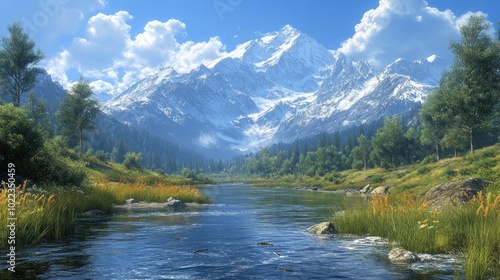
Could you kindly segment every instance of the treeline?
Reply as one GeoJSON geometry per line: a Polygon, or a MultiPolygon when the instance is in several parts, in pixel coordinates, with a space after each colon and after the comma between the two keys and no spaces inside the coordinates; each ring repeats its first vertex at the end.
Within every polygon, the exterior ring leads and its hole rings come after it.
{"type": "MultiPolygon", "coordinates": [[[[221,162],[210,161],[190,150],[181,148],[174,144],[159,137],[129,127],[107,116],[100,111],[100,105],[93,97],[93,91],[89,81],[82,78],[67,91],[52,87],[52,96],[46,96],[42,101],[33,89],[39,75],[47,72],[36,65],[45,57],[17,22],[7,27],[11,36],[2,38],[0,52],[0,91],[2,98],[0,98],[0,166],[5,166],[9,163],[15,164],[18,175],[40,182],[51,182],[62,184],[80,185],[85,177],[84,169],[89,160],[114,161],[120,163],[131,169],[139,169],[144,167],[166,173],[196,172],[214,172],[223,168],[221,162]]],[[[0,178],[5,176],[5,170],[0,170],[0,178]]]]}
{"type": "Polygon", "coordinates": [[[99,154],[101,158],[120,163],[124,161],[127,153],[140,153],[142,166],[150,170],[173,174],[179,173],[185,168],[191,169],[199,173],[209,173],[222,171],[224,167],[221,167],[222,162],[207,159],[203,156],[189,149],[180,147],[173,143],[158,136],[149,133],[145,131],[138,130],[121,123],[106,115],[102,114],[96,117],[96,129],[87,135],[87,143],[88,147],[86,152],[90,154],[99,154]]]}
{"type": "Polygon", "coordinates": [[[461,27],[462,40],[458,42],[451,42],[450,47],[455,56],[455,61],[450,70],[444,73],[437,89],[431,93],[421,109],[403,118],[398,117],[386,118],[382,124],[376,123],[369,126],[356,128],[331,134],[324,134],[305,140],[298,140],[291,144],[281,144],[261,149],[258,153],[234,160],[229,170],[230,172],[264,176],[280,176],[290,174],[298,174],[312,176],[328,176],[331,181],[336,181],[336,171],[354,168],[363,169],[374,167],[393,168],[401,165],[424,161],[437,161],[446,156],[456,156],[458,152],[473,151],[477,148],[493,144],[500,140],[500,37],[495,39],[490,37],[488,32],[490,28],[483,16],[472,16],[467,24],[461,27]]]}

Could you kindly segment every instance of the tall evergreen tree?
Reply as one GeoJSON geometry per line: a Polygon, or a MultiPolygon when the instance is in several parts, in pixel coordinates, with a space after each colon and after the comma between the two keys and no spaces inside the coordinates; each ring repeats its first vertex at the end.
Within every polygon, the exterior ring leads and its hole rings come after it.
{"type": "Polygon", "coordinates": [[[62,135],[70,139],[79,139],[80,155],[82,154],[84,146],[84,131],[91,131],[95,129],[95,118],[100,113],[98,101],[91,97],[93,93],[90,82],[81,78],[72,88],[70,93],[62,100],[58,114],[60,125],[62,135]]]}
{"type": "Polygon", "coordinates": [[[455,56],[455,61],[450,71],[444,75],[439,86],[444,92],[445,103],[447,107],[447,116],[453,126],[468,134],[471,152],[475,150],[475,138],[479,130],[487,128],[491,124],[500,100],[500,44],[488,35],[490,27],[484,16],[471,16],[467,24],[461,27],[460,31],[462,36],[461,41],[451,43],[450,47],[455,56]]]}
{"type": "Polygon", "coordinates": [[[19,23],[15,23],[7,27],[11,37],[5,37],[1,39],[0,60],[0,83],[3,94],[12,96],[14,106],[20,107],[21,95],[33,88],[37,75],[42,72],[41,68],[36,67],[37,63],[43,59],[44,55],[39,49],[35,50],[35,42],[31,40],[26,32],[22,28],[19,23]]]}

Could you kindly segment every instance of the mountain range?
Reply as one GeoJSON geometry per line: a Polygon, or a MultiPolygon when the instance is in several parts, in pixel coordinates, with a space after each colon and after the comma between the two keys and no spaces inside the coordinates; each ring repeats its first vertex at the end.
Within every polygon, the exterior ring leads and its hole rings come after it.
{"type": "Polygon", "coordinates": [[[385,116],[397,115],[406,112],[422,102],[437,85],[443,70],[447,69],[447,64],[434,54],[417,62],[400,58],[380,70],[375,70],[365,61],[351,61],[345,54],[327,49],[308,36],[288,25],[279,30],[239,45],[232,51],[214,61],[198,67],[187,73],[179,73],[171,68],[160,69],[157,73],[136,83],[104,104],[104,111],[121,122],[167,139],[182,146],[194,148],[206,155],[217,158],[254,151],[263,146],[278,142],[291,142],[297,139],[323,132],[333,132],[347,127],[371,122],[385,116]]]}

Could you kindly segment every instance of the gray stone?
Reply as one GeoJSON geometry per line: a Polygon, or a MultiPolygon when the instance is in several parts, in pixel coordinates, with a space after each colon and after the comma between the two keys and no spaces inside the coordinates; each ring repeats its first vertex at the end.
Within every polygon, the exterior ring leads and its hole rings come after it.
{"type": "Polygon", "coordinates": [[[317,234],[332,234],[336,233],[336,229],[333,223],[329,222],[324,222],[310,227],[307,229],[310,233],[317,234]]]}
{"type": "Polygon", "coordinates": [[[407,264],[415,262],[420,260],[420,258],[414,253],[410,251],[400,248],[396,247],[391,250],[388,255],[391,262],[397,264],[407,264]]]}
{"type": "Polygon", "coordinates": [[[483,190],[486,185],[491,184],[491,182],[484,180],[476,178],[472,178],[468,179],[455,182],[446,182],[438,185],[430,189],[425,195],[425,199],[431,207],[436,208],[444,208],[452,206],[459,206],[464,204],[477,195],[477,193],[483,190]]]}
{"type": "Polygon", "coordinates": [[[372,194],[384,195],[388,193],[389,187],[387,186],[382,186],[378,187],[374,189],[369,193],[372,194]]]}
{"type": "Polygon", "coordinates": [[[371,185],[369,184],[365,186],[360,192],[360,193],[365,194],[369,194],[371,190],[371,185]]]}
{"type": "Polygon", "coordinates": [[[129,198],[131,199],[127,199],[125,202],[125,204],[135,204],[139,202],[134,198],[129,198]]]}
{"type": "Polygon", "coordinates": [[[186,205],[183,201],[179,200],[178,199],[174,197],[170,197],[167,201],[166,207],[170,207],[176,210],[183,209],[186,205]]]}
{"type": "Polygon", "coordinates": [[[100,210],[94,209],[95,210],[90,210],[81,214],[80,216],[86,218],[93,218],[105,216],[105,214],[104,212],[100,210]]]}

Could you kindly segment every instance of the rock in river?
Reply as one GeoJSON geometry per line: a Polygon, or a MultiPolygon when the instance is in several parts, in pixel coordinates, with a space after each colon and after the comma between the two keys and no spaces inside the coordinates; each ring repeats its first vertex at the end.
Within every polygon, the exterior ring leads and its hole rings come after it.
{"type": "Polygon", "coordinates": [[[396,247],[391,250],[388,255],[391,262],[397,264],[406,264],[415,262],[420,260],[418,256],[414,253],[410,251],[400,248],[396,247]]]}
{"type": "Polygon", "coordinates": [[[308,231],[314,234],[332,234],[336,233],[336,229],[333,223],[329,222],[324,222],[310,227],[307,229],[308,231]]]}
{"type": "Polygon", "coordinates": [[[168,198],[166,206],[169,207],[171,207],[177,210],[182,209],[187,205],[182,201],[174,197],[169,197],[171,198],[168,198]]]}
{"type": "Polygon", "coordinates": [[[104,212],[100,210],[94,209],[95,210],[90,210],[81,214],[80,213],[80,217],[87,218],[94,218],[106,216],[104,212]]]}
{"type": "Polygon", "coordinates": [[[131,199],[127,199],[125,202],[125,204],[135,204],[139,202],[134,198],[129,198],[131,199]]]}

